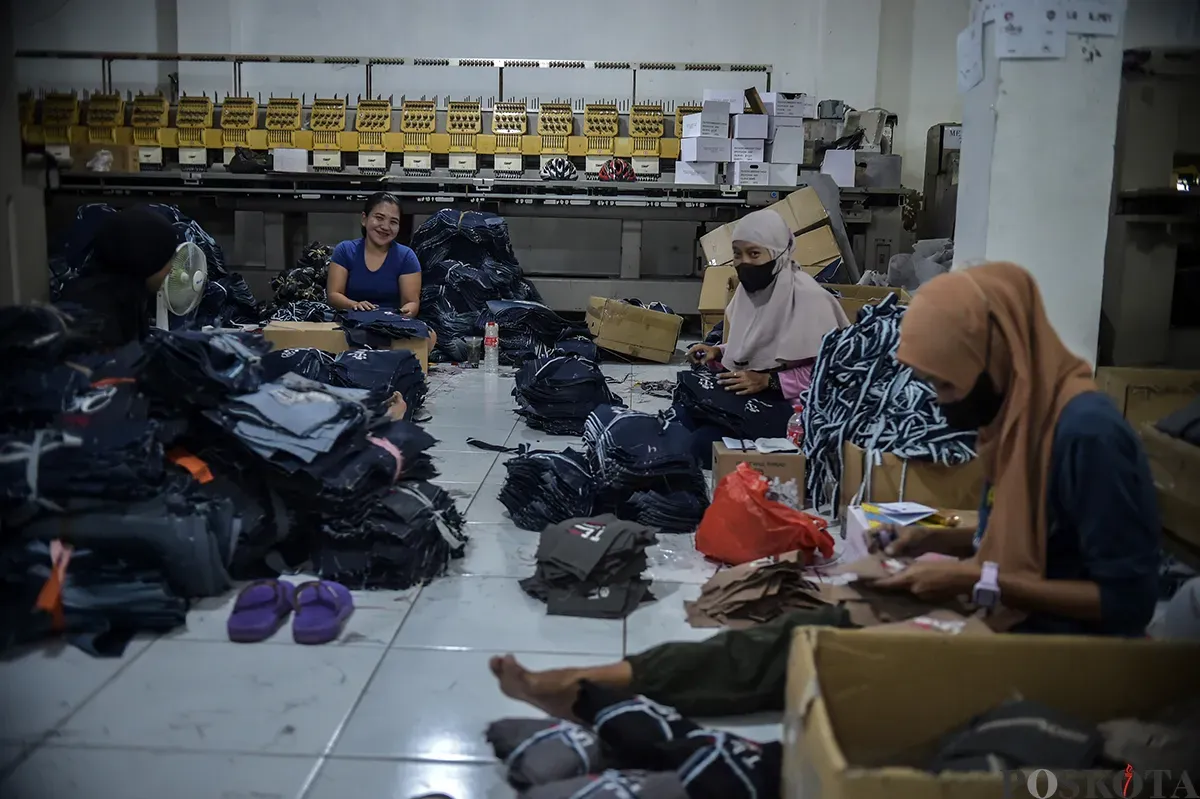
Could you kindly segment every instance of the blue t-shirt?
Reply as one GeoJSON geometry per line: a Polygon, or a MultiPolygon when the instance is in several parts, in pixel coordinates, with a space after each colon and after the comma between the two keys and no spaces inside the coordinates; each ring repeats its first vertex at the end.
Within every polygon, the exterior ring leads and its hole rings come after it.
{"type": "MultiPolygon", "coordinates": [[[[1046,615],[1030,615],[1013,632],[1141,636],[1151,619],[1158,596],[1161,526],[1153,477],[1139,438],[1105,393],[1091,392],[1074,397],[1063,410],[1054,431],[1047,496],[1046,578],[1051,579],[1093,581],[1101,587],[1101,620],[1092,622],[1046,615]]],[[[993,497],[990,486],[985,486],[976,542],[985,534],[993,497]]]]}
{"type": "Polygon", "coordinates": [[[398,308],[400,304],[399,279],[401,275],[420,273],[421,267],[413,249],[393,242],[381,267],[375,271],[368,270],[365,259],[365,239],[361,239],[343,241],[336,246],[331,257],[331,262],[343,266],[348,272],[345,295],[354,302],[367,301],[385,308],[398,308]]]}

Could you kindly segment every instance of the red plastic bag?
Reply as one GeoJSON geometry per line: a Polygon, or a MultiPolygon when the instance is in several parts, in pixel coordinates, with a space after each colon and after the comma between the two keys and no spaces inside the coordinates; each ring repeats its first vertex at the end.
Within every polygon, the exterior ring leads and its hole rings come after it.
{"type": "Polygon", "coordinates": [[[740,463],[734,472],[722,478],[717,487],[713,501],[703,517],[696,534],[696,548],[708,557],[730,564],[738,565],[771,556],[799,550],[811,557],[815,550],[828,559],[833,553],[833,539],[828,533],[826,520],[790,508],[766,497],[768,483],[762,475],[746,463],[740,463]]]}

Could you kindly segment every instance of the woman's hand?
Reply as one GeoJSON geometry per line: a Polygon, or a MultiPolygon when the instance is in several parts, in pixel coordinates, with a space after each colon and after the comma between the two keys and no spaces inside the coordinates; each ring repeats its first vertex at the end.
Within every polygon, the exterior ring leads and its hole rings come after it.
{"type": "Polygon", "coordinates": [[[980,566],[973,561],[932,561],[913,563],[904,570],[890,577],[875,581],[870,585],[883,589],[907,591],[921,599],[933,602],[946,601],[971,592],[980,578],[980,566]]]}
{"type": "Polygon", "coordinates": [[[702,343],[699,343],[692,346],[687,353],[687,358],[690,362],[698,364],[720,359],[721,352],[719,348],[715,346],[702,343]]]}
{"type": "Polygon", "coordinates": [[[418,303],[414,302],[409,302],[400,306],[399,311],[402,315],[408,318],[415,318],[419,309],[418,303]]]}
{"type": "Polygon", "coordinates": [[[377,305],[368,301],[360,301],[352,303],[350,310],[361,311],[368,311],[375,310],[379,307],[377,305]]]}
{"type": "Polygon", "coordinates": [[[718,375],[718,379],[723,387],[728,391],[732,391],[739,395],[753,395],[766,390],[769,384],[769,375],[763,372],[749,371],[738,371],[734,372],[726,372],[718,375]]]}
{"type": "Polygon", "coordinates": [[[883,551],[888,556],[900,556],[915,557],[931,551],[931,528],[920,525],[901,526],[893,524],[884,524],[868,533],[868,547],[871,552],[883,551]]]}

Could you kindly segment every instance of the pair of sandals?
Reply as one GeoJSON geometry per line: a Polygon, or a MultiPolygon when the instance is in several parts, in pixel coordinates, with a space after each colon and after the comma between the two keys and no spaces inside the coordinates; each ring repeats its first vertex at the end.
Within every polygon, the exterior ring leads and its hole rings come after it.
{"type": "Polygon", "coordinates": [[[341,584],[330,581],[310,581],[297,585],[272,579],[257,581],[243,588],[236,599],[227,623],[228,636],[232,642],[254,643],[263,641],[273,636],[294,612],[292,626],[295,643],[310,645],[324,644],[337,639],[354,609],[353,599],[349,590],[341,584]]]}

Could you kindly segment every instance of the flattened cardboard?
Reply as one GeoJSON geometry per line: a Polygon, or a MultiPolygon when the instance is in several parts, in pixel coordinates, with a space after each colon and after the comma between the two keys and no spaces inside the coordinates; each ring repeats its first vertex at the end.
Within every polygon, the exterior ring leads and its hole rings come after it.
{"type": "Polygon", "coordinates": [[[733,224],[725,224],[701,236],[700,243],[704,256],[705,266],[709,268],[731,264],[733,260],[732,239],[733,224]]]}
{"type": "Polygon", "coordinates": [[[1140,430],[1156,485],[1163,527],[1172,534],[1191,546],[1200,548],[1200,448],[1162,433],[1150,424],[1142,424],[1140,430]]]}
{"type": "Polygon", "coordinates": [[[598,347],[625,354],[632,357],[666,364],[673,357],[683,319],[676,315],[663,313],[633,306],[616,299],[591,297],[586,314],[588,327],[598,347]]]}
{"type": "Polygon", "coordinates": [[[835,290],[841,295],[839,302],[851,323],[856,321],[858,312],[867,305],[877,304],[890,294],[897,294],[901,305],[907,305],[912,297],[904,289],[889,287],[865,286],[838,284],[827,284],[827,288],[835,290]]]}
{"type": "Polygon", "coordinates": [[[722,478],[736,470],[738,463],[746,463],[769,478],[778,478],[782,481],[795,480],[802,505],[805,498],[805,475],[806,461],[803,453],[760,453],[756,451],[740,451],[728,449],[722,442],[715,442],[713,446],[713,483],[714,489],[722,478]]]}
{"type": "MultiPolygon", "coordinates": [[[[272,350],[289,349],[314,348],[335,354],[351,349],[346,340],[344,332],[336,323],[290,322],[272,321],[262,329],[263,335],[272,345],[272,350]]],[[[392,342],[392,348],[412,351],[417,357],[424,372],[428,373],[429,339],[399,339],[392,342]]]]}
{"type": "Polygon", "coordinates": [[[790,209],[796,225],[792,230],[796,233],[801,233],[829,223],[829,216],[816,191],[812,187],[807,187],[788,195],[785,201],[790,209]]]}
{"type": "MultiPolygon", "coordinates": [[[[903,500],[916,502],[938,508],[979,508],[982,497],[984,477],[982,463],[977,459],[958,466],[945,466],[929,462],[909,460],[905,471],[903,460],[891,454],[882,454],[881,464],[872,466],[869,497],[864,490],[863,501],[872,503],[891,502],[903,500]],[[901,480],[904,476],[903,495],[901,497],[901,480]]],[[[854,498],[863,482],[865,473],[865,450],[849,442],[844,445],[841,491],[838,503],[839,514],[844,516],[846,508],[854,498]]]]}
{"type": "Polygon", "coordinates": [[[1096,381],[1100,389],[1113,398],[1123,415],[1131,424],[1154,423],[1189,404],[1200,392],[1200,370],[1182,370],[1162,368],[1143,368],[1101,367],[1096,370],[1096,381]]]}
{"type": "Polygon", "coordinates": [[[784,730],[785,752],[783,796],[787,799],[920,799],[977,799],[1006,796],[1002,776],[983,773],[930,773],[924,770],[945,736],[1015,695],[1046,704],[1090,723],[1129,717],[1145,718],[1198,695],[1194,664],[1200,660],[1200,644],[1096,637],[1025,635],[902,635],[885,629],[855,630],[807,627],[795,631],[789,662],[784,730]],[[1081,664],[1086,664],[1087,679],[1079,679],[1081,664]]]}
{"type": "Polygon", "coordinates": [[[722,315],[731,300],[738,285],[737,270],[731,266],[710,266],[704,270],[704,275],[698,305],[698,310],[702,315],[712,313],[722,315]]]}
{"type": "Polygon", "coordinates": [[[824,225],[795,237],[795,242],[792,260],[803,267],[814,267],[824,265],[841,255],[840,250],[829,225],[824,225]]]}

